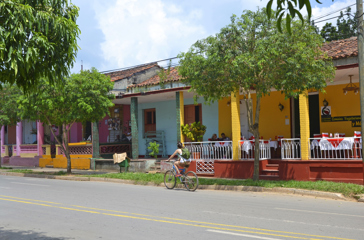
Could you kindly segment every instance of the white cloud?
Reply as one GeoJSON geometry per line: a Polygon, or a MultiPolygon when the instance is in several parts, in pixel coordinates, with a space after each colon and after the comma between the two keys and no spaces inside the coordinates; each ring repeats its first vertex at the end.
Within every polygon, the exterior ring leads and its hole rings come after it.
{"type": "Polygon", "coordinates": [[[96,16],[100,28],[104,36],[104,40],[101,44],[102,54],[107,62],[103,64],[109,68],[117,68],[129,66],[153,61],[175,56],[178,52],[188,50],[186,49],[198,39],[206,37],[206,33],[204,27],[197,22],[202,17],[202,13],[197,10],[186,13],[183,8],[168,1],[168,5],[161,0],[117,0],[116,4],[107,8],[95,6],[96,16]]]}

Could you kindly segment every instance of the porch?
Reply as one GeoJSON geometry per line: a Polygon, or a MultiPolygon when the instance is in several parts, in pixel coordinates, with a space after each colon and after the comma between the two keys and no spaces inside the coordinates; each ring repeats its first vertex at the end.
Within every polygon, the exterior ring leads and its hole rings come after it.
{"type": "MultiPolygon", "coordinates": [[[[361,152],[361,138],[355,137],[349,138],[310,138],[306,145],[309,149],[309,160],[301,160],[301,139],[297,138],[281,139],[277,145],[268,140],[259,140],[260,150],[260,170],[259,174],[261,179],[270,180],[298,180],[313,181],[322,180],[363,184],[363,164],[361,152]]],[[[190,150],[193,163],[190,168],[196,171],[198,175],[222,178],[228,178],[245,179],[253,177],[254,167],[254,152],[255,146],[253,140],[240,140],[238,150],[239,160],[233,160],[233,150],[232,141],[220,142],[214,142],[210,141],[195,143],[185,143],[185,146],[190,150]]]]}

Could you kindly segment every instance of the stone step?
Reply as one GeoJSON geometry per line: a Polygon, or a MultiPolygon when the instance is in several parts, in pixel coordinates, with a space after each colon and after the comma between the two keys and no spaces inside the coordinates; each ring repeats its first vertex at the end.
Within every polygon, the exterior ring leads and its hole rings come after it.
{"type": "Polygon", "coordinates": [[[278,170],[270,169],[266,169],[262,170],[263,175],[267,175],[271,176],[274,175],[272,176],[277,176],[279,175],[279,171],[278,170]]]}
{"type": "Polygon", "coordinates": [[[279,168],[279,164],[267,164],[266,167],[266,169],[274,170],[278,170],[279,168]]]}

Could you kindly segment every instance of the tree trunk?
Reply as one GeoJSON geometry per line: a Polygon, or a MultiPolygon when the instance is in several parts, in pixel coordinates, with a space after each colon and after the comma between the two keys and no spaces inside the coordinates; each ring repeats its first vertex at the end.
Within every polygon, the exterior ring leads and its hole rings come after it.
{"type": "Polygon", "coordinates": [[[260,98],[257,93],[256,105],[255,120],[253,127],[253,128],[255,140],[255,149],[254,154],[255,152],[254,165],[254,169],[253,180],[255,181],[259,180],[259,166],[260,152],[259,133],[259,125],[260,107],[260,102],[261,98],[260,98]]]}
{"type": "Polygon", "coordinates": [[[63,128],[62,139],[64,152],[67,160],[67,173],[70,174],[71,172],[71,160],[69,151],[68,140],[68,133],[69,129],[67,129],[65,124],[63,124],[63,128]]]}
{"type": "Polygon", "coordinates": [[[92,123],[92,147],[93,145],[92,151],[93,149],[92,156],[94,158],[100,158],[99,143],[99,128],[98,121],[96,121],[92,123]]]}
{"type": "Polygon", "coordinates": [[[252,102],[250,91],[246,94],[248,95],[248,99],[246,101],[248,120],[249,132],[251,132],[254,136],[255,140],[254,157],[254,167],[253,180],[255,181],[259,180],[259,159],[260,155],[259,140],[259,120],[260,106],[260,102],[261,98],[257,96],[256,105],[256,109],[254,121],[253,120],[253,100],[252,102]]]}

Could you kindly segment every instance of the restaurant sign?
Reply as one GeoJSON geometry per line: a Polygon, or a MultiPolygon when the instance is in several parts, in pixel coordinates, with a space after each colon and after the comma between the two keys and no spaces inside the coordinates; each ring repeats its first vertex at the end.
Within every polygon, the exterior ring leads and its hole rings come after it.
{"type": "Polygon", "coordinates": [[[321,122],[336,122],[347,121],[351,121],[352,123],[352,127],[361,127],[361,117],[359,116],[339,116],[335,117],[327,116],[321,116],[321,122]]]}

